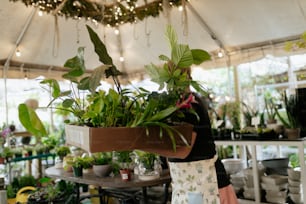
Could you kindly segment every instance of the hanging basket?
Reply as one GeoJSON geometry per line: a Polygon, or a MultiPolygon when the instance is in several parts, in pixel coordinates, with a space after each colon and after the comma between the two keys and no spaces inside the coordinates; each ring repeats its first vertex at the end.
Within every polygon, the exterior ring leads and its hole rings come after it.
{"type": "Polygon", "coordinates": [[[83,126],[67,125],[65,126],[66,138],[66,143],[83,149],[91,153],[98,152],[120,151],[137,149],[150,152],[156,153],[162,156],[181,158],[185,158],[190,152],[195,140],[196,135],[193,134],[193,125],[185,125],[172,126],[175,130],[173,134],[176,145],[176,148],[173,147],[173,142],[167,132],[165,131],[160,132],[160,127],[151,127],[147,128],[141,127],[116,127],[98,128],[94,128],[83,126]],[[176,131],[177,130],[184,137],[189,145],[187,145],[176,131]]]}

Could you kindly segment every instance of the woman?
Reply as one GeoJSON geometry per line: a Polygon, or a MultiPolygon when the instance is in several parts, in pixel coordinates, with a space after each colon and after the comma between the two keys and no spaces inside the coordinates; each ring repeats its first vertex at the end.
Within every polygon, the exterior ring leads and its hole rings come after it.
{"type": "Polygon", "coordinates": [[[210,122],[205,101],[199,96],[193,93],[194,99],[195,99],[192,103],[192,107],[196,112],[199,118],[196,115],[185,111],[185,121],[194,125],[194,130],[197,135],[195,143],[189,155],[184,159],[168,158],[168,162],[172,181],[172,204],[204,204],[204,203],[238,204],[236,195],[231,185],[223,165],[219,159],[217,158],[216,149],[212,135],[210,122]]]}

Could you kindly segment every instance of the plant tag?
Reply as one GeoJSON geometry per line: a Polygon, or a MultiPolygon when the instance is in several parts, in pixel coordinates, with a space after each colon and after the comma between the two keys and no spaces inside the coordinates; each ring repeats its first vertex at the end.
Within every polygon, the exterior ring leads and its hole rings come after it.
{"type": "Polygon", "coordinates": [[[255,126],[256,128],[260,123],[260,119],[257,115],[257,117],[252,117],[251,124],[255,126]]]}

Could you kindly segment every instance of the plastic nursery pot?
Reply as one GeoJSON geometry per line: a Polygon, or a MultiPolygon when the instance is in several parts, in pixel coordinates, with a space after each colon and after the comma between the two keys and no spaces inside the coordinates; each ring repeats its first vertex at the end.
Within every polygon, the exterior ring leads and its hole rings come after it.
{"type": "Polygon", "coordinates": [[[129,181],[131,178],[131,171],[128,169],[120,169],[120,174],[123,181],[129,181]]]}
{"type": "Polygon", "coordinates": [[[74,176],[78,177],[82,177],[83,175],[83,171],[82,167],[73,167],[75,166],[72,167],[73,169],[74,176]]]}

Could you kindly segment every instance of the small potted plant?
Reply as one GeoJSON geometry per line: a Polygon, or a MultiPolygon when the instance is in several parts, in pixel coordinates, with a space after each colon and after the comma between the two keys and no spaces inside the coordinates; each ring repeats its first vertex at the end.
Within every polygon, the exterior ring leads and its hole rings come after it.
{"type": "Polygon", "coordinates": [[[112,153],[110,152],[97,152],[92,155],[94,159],[93,166],[93,171],[97,176],[102,177],[108,176],[111,173],[112,169],[112,153]]]}
{"type": "Polygon", "coordinates": [[[4,147],[3,149],[2,156],[6,158],[6,161],[10,161],[12,158],[14,154],[12,150],[8,147],[4,147]]]}
{"type": "Polygon", "coordinates": [[[71,151],[69,147],[64,145],[62,146],[61,146],[57,148],[56,148],[55,152],[58,157],[59,155],[60,160],[63,161],[63,158],[67,155],[71,153],[71,151]]]}
{"type": "Polygon", "coordinates": [[[131,167],[132,161],[132,156],[131,158],[132,151],[117,151],[116,153],[115,151],[115,156],[116,160],[119,164],[120,169],[120,173],[122,180],[127,181],[131,179],[131,173],[132,165],[131,167]]]}
{"type": "Polygon", "coordinates": [[[46,146],[45,148],[45,145],[44,145],[40,143],[39,143],[37,144],[36,144],[34,148],[35,148],[36,154],[37,155],[39,155],[44,154],[46,146]]]}
{"type": "Polygon", "coordinates": [[[158,155],[157,155],[153,153],[142,151],[137,151],[139,150],[135,151],[138,162],[138,176],[140,180],[150,180],[159,178],[160,173],[161,169],[161,165],[160,164],[158,155]]]}
{"type": "Polygon", "coordinates": [[[24,148],[26,152],[26,156],[32,156],[33,155],[33,151],[34,147],[30,145],[26,145],[25,147],[24,145],[24,148]]]}
{"type": "Polygon", "coordinates": [[[82,177],[83,175],[83,169],[84,161],[82,157],[78,156],[76,157],[74,157],[70,164],[71,164],[73,170],[74,176],[78,177],[82,177]]]}
{"type": "Polygon", "coordinates": [[[83,161],[83,165],[82,163],[83,169],[83,173],[90,173],[91,168],[92,169],[94,161],[94,158],[91,156],[87,156],[89,155],[82,157],[83,161]]]}
{"type": "Polygon", "coordinates": [[[296,96],[294,95],[290,95],[289,98],[285,92],[284,92],[282,96],[285,107],[285,111],[286,115],[284,116],[282,115],[278,109],[275,109],[278,117],[283,124],[285,128],[285,136],[290,139],[295,139],[300,137],[300,131],[301,123],[300,125],[299,115],[300,109],[298,105],[296,96]]]}
{"type": "Polygon", "coordinates": [[[72,168],[72,163],[74,156],[70,154],[67,154],[63,159],[63,161],[62,166],[64,170],[68,172],[72,172],[73,171],[72,168]]]}
{"type": "Polygon", "coordinates": [[[19,147],[16,147],[12,149],[13,155],[14,153],[15,158],[19,158],[23,156],[22,155],[23,149],[19,147]]]}

